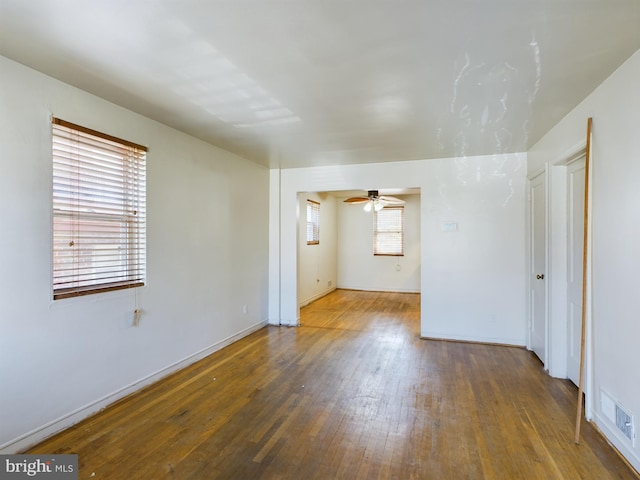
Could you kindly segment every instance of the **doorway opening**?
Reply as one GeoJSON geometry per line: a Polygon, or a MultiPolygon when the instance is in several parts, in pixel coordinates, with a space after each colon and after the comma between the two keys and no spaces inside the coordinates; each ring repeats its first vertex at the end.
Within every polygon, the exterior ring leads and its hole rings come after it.
{"type": "Polygon", "coordinates": [[[359,190],[316,192],[298,192],[297,269],[298,307],[302,307],[338,289],[378,292],[411,293],[420,293],[421,252],[420,237],[421,200],[419,187],[402,189],[380,189],[378,193],[402,200],[404,218],[403,231],[404,250],[401,255],[373,255],[373,209],[365,210],[366,202],[355,204],[343,201],[368,193],[359,190]],[[312,244],[307,242],[306,202],[317,202],[319,206],[319,242],[312,244]]]}

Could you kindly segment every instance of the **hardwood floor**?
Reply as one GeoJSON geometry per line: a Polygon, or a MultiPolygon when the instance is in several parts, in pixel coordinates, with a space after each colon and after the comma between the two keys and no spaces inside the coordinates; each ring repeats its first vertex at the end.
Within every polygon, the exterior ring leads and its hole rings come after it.
{"type": "Polygon", "coordinates": [[[633,473],[589,424],[583,424],[580,446],[573,443],[576,389],[570,382],[549,378],[531,352],[518,348],[426,340],[419,339],[419,294],[393,294],[339,290],[302,309],[300,328],[268,327],[151,386],[31,449],[29,453],[78,453],[81,479],[324,479],[637,479],[633,473]]]}

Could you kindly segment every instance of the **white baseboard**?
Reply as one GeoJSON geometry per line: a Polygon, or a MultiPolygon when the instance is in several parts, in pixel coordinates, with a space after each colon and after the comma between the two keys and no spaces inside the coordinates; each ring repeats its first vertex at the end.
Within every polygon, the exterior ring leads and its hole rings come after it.
{"type": "Polygon", "coordinates": [[[139,390],[167,376],[196,362],[267,325],[266,320],[247,328],[231,336],[190,355],[134,382],[120,389],[60,417],[18,437],[0,446],[0,454],[9,454],[18,453],[75,424],[97,412],[118,400],[139,390]]]}
{"type": "Polygon", "coordinates": [[[300,309],[301,308],[309,304],[318,299],[323,297],[336,290],[336,287],[332,287],[308,298],[301,301],[299,305],[300,309]]]}
{"type": "Polygon", "coordinates": [[[350,286],[340,285],[336,287],[339,289],[361,291],[373,292],[392,293],[421,293],[421,289],[405,289],[383,288],[372,288],[360,286],[350,286]]]}
{"type": "Polygon", "coordinates": [[[453,335],[436,332],[426,332],[421,334],[421,338],[425,339],[455,341],[501,345],[509,346],[524,347],[526,343],[521,339],[504,338],[494,337],[484,337],[460,335],[453,335]]]}
{"type": "Polygon", "coordinates": [[[634,451],[630,441],[616,430],[612,428],[609,420],[602,416],[602,414],[594,410],[593,413],[593,421],[597,427],[609,443],[616,449],[637,472],[640,472],[640,457],[638,457],[634,451]]]}

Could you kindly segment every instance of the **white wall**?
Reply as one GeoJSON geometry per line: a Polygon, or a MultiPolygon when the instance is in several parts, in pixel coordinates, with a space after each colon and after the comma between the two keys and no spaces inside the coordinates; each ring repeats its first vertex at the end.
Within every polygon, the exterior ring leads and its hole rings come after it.
{"type": "Polygon", "coordinates": [[[2,223],[0,242],[0,450],[13,453],[74,422],[127,393],[183,364],[194,360],[261,326],[267,318],[269,170],[147,119],[0,57],[0,219],[2,223]],[[148,284],[143,288],[52,302],[51,297],[51,115],[148,146],[148,284]],[[138,328],[126,326],[137,302],[143,313],[138,328]]]}
{"type": "Polygon", "coordinates": [[[337,283],[337,223],[336,198],[325,192],[311,192],[309,193],[300,193],[298,197],[299,207],[298,251],[299,267],[298,276],[299,306],[303,306],[335,290],[337,283]],[[319,230],[320,240],[319,244],[313,245],[307,245],[306,238],[306,204],[308,199],[320,203],[320,226],[319,230]]]}
{"type": "Polygon", "coordinates": [[[420,292],[420,195],[415,195],[398,196],[405,201],[404,215],[405,229],[405,256],[373,256],[373,212],[364,212],[362,204],[350,205],[340,201],[338,208],[339,217],[338,240],[338,284],[339,288],[375,291],[420,292]]]}
{"type": "Polygon", "coordinates": [[[272,184],[271,215],[279,218],[279,228],[270,230],[270,265],[279,265],[279,278],[270,283],[270,323],[297,325],[299,318],[297,299],[297,191],[360,190],[394,188],[420,188],[421,288],[421,332],[423,336],[495,342],[522,345],[526,344],[526,287],[525,194],[526,154],[506,154],[493,156],[293,169],[286,169],[271,175],[272,184]],[[457,223],[457,232],[443,231],[443,225],[457,223]]]}
{"type": "MultiPolygon", "coordinates": [[[[588,404],[593,405],[592,418],[617,448],[640,470],[640,441],[635,446],[621,435],[602,409],[601,392],[605,393],[636,416],[635,428],[640,428],[640,371],[637,367],[637,353],[640,342],[640,324],[637,303],[639,289],[640,249],[637,242],[640,237],[640,190],[639,186],[640,172],[640,51],[635,54],[532,148],[529,154],[531,172],[548,164],[552,173],[557,168],[549,166],[571,153],[577,145],[584,144],[587,118],[593,117],[592,156],[592,285],[592,314],[588,346],[590,353],[588,404]]],[[[562,356],[566,347],[550,338],[550,355],[562,356]]],[[[550,196],[550,211],[561,207],[562,199],[550,196]]],[[[553,309],[550,321],[552,331],[558,329],[553,326],[567,320],[553,315],[553,309]]],[[[551,237],[551,255],[562,246],[551,237]]],[[[560,294],[565,285],[558,284],[551,290],[551,295],[560,294]]]]}

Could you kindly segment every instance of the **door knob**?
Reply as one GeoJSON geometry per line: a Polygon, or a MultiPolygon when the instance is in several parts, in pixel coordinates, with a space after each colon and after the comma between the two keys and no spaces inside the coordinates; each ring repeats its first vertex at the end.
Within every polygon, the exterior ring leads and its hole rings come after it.
{"type": "Polygon", "coordinates": [[[536,279],[540,280],[543,279],[544,279],[544,274],[538,274],[537,276],[536,274],[536,279]]]}

